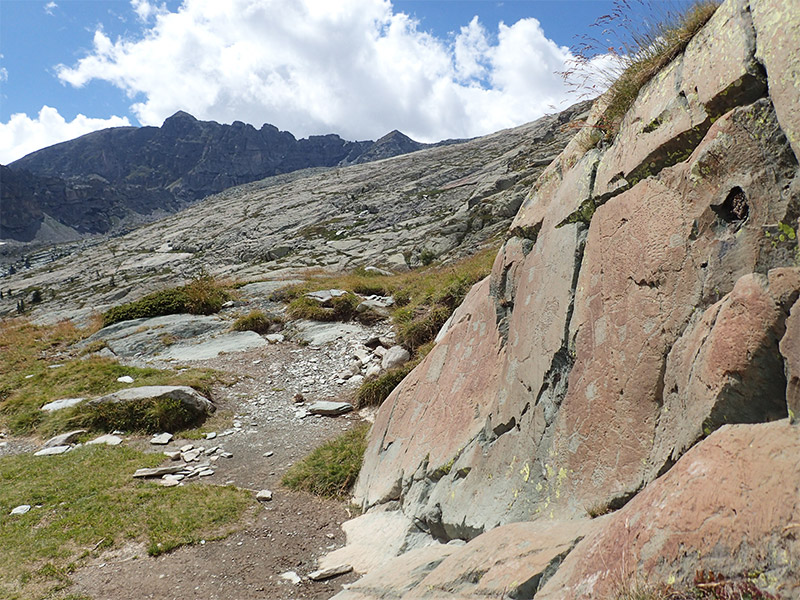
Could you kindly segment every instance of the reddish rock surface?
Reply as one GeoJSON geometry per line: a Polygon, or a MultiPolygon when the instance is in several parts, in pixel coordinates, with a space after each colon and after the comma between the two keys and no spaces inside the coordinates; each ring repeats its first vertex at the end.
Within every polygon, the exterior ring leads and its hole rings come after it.
{"type": "Polygon", "coordinates": [[[798,598],[800,590],[800,430],[784,420],[767,424],[725,426],[688,452],[667,474],[650,485],[600,527],[579,543],[536,597],[537,600],[613,598],[620,588],[642,584],[646,578],[652,583],[690,584],[698,569],[710,570],[728,576],[760,572],[759,584],[787,598],[798,598]]]}

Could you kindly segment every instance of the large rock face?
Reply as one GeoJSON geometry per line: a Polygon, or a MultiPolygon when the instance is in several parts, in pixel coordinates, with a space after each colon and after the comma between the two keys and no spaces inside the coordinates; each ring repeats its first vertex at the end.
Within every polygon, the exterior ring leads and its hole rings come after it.
{"type": "MultiPolygon", "coordinates": [[[[796,234],[800,212],[800,182],[794,130],[800,91],[796,83],[800,53],[795,11],[779,0],[727,0],[681,55],[643,88],[610,147],[594,147],[591,131],[605,100],[598,101],[586,126],[539,178],[517,214],[490,278],[474,287],[434,350],[385,402],[376,419],[355,497],[367,508],[392,502],[433,537],[470,539],[496,526],[518,521],[580,518],[638,502],[638,510],[652,509],[656,491],[692,475],[692,468],[677,470],[676,463],[693,446],[726,424],[770,422],[798,412],[797,316],[800,281],[796,234]],[[785,35],[773,16],[788,13],[785,35]]],[[[730,431],[781,438],[777,445],[796,443],[800,432],[785,424],[777,428],[725,429],[729,434],[712,436],[721,449],[717,470],[725,471],[722,456],[734,456],[743,442],[730,431]]],[[[785,547],[791,570],[777,570],[776,581],[787,582],[800,557],[797,546],[758,536],[753,529],[738,563],[785,547]]],[[[796,477],[787,464],[786,481],[768,475],[759,493],[796,494],[796,477]]],[[[663,527],[679,528],[691,503],[677,498],[673,512],[663,514],[663,527]]],[[[761,532],[792,525],[792,503],[774,514],[761,532]]],[[[713,543],[701,537],[688,541],[685,552],[713,553],[713,543]]],[[[678,579],[690,582],[697,560],[683,559],[678,579]]],[[[587,574],[601,561],[585,559],[580,573],[587,574]]],[[[719,506],[709,501],[698,514],[714,515],[719,506]]],[[[728,521],[716,519],[717,537],[724,537],[728,521]]],[[[648,567],[658,559],[658,551],[635,566],[648,567]]],[[[707,568],[734,568],[732,563],[709,562],[707,568]]],[[[608,538],[618,551],[625,544],[608,538]]],[[[759,461],[771,451],[762,447],[759,461]]]]}

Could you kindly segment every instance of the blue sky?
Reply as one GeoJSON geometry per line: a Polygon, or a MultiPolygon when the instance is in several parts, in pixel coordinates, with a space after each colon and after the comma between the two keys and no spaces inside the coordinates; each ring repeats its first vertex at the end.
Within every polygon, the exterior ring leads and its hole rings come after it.
{"type": "Polygon", "coordinates": [[[5,164],[36,149],[103,127],[122,125],[158,125],[177,110],[185,110],[200,118],[229,123],[237,119],[259,126],[266,121],[300,136],[333,132],[349,139],[374,139],[395,128],[423,141],[478,135],[526,122],[574,101],[556,73],[569,58],[568,48],[599,16],[611,10],[613,2],[593,0],[224,0],[0,0],[0,163],[5,164]]]}

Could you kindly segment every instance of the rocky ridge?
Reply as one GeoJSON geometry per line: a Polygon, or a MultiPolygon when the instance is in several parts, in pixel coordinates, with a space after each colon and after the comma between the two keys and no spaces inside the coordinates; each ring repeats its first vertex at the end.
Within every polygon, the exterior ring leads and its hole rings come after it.
{"type": "Polygon", "coordinates": [[[598,145],[594,130],[607,98],[598,101],[584,127],[535,183],[516,216],[489,278],[474,287],[429,355],[388,398],[377,415],[354,498],[368,511],[399,511],[411,532],[429,534],[428,545],[377,567],[337,599],[474,597],[599,598],[645,580],[688,586],[701,568],[731,577],[757,572],[761,586],[790,599],[800,594],[800,552],[796,533],[800,494],[796,457],[798,452],[796,347],[800,286],[796,232],[800,227],[799,62],[800,18],[790,3],[773,0],[727,0],[682,53],[641,90],[612,145],[598,145]]]}
{"type": "Polygon", "coordinates": [[[32,153],[3,168],[0,173],[3,183],[1,201],[4,207],[0,223],[0,238],[29,242],[59,242],[92,234],[116,232],[179,210],[207,196],[230,187],[276,175],[314,167],[329,167],[360,163],[416,151],[433,145],[416,142],[396,131],[377,141],[347,141],[334,134],[299,139],[266,123],[259,129],[237,121],[230,125],[198,120],[183,110],[165,120],[161,127],[117,127],[95,132],[32,153]]]}

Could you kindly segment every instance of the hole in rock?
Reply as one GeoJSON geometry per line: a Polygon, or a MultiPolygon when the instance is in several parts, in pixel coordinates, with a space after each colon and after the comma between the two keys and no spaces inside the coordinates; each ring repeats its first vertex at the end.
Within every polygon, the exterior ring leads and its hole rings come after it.
{"type": "Polygon", "coordinates": [[[727,223],[739,225],[748,218],[749,210],[749,206],[747,197],[745,193],[740,187],[737,186],[731,189],[723,203],[717,206],[712,207],[718,218],[727,223]]]}

